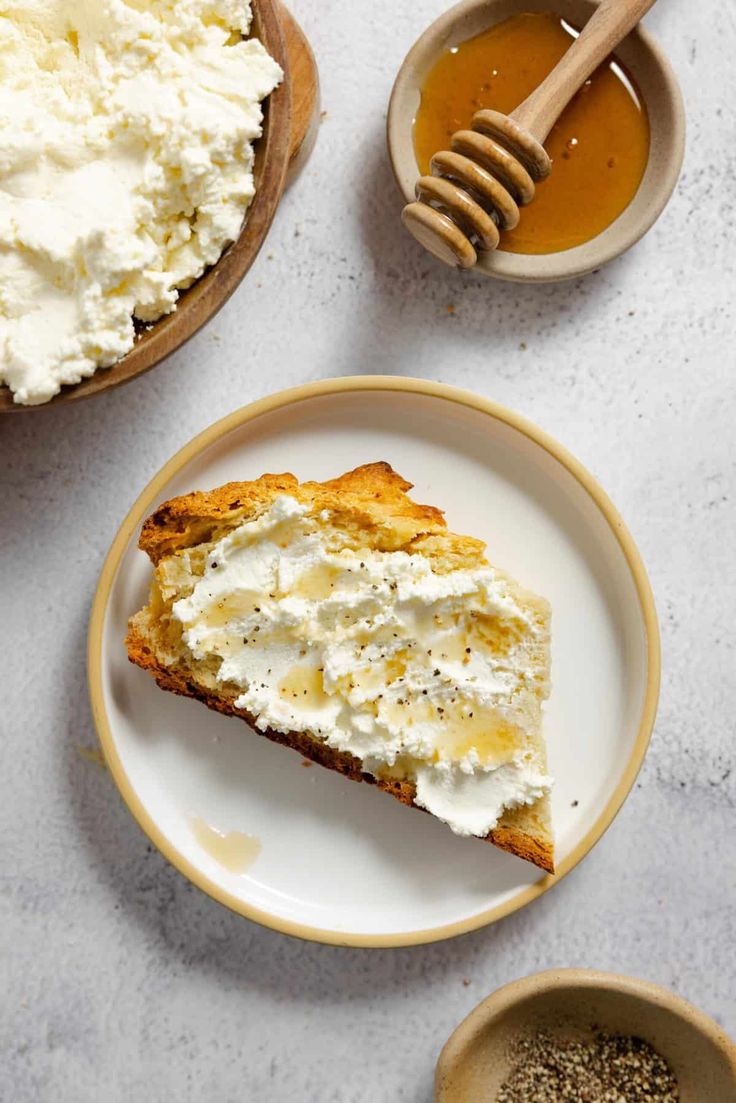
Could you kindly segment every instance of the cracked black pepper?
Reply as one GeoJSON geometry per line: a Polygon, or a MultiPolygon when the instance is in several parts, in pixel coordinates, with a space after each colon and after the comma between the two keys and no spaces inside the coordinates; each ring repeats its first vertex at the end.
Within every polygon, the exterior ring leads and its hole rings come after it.
{"type": "Polygon", "coordinates": [[[519,1039],[512,1053],[513,1067],[496,1095],[495,1103],[678,1103],[680,1097],[677,1082],[667,1062],[642,1038],[600,1033],[590,1040],[565,1040],[542,1032],[519,1039]]]}

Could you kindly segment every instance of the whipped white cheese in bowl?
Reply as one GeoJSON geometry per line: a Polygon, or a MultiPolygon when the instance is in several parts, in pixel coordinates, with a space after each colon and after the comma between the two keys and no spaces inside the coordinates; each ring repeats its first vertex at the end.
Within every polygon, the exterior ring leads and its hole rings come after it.
{"type": "Polygon", "coordinates": [[[4,77],[0,86],[0,382],[10,387],[16,403],[37,404],[122,358],[136,343],[135,320],[146,325],[175,309],[180,289],[191,286],[238,236],[254,191],[252,144],[262,132],[261,102],[281,81],[282,71],[257,39],[246,39],[252,17],[246,0],[142,0],[134,5],[118,0],[20,0],[0,13],[0,53],[4,77]]]}

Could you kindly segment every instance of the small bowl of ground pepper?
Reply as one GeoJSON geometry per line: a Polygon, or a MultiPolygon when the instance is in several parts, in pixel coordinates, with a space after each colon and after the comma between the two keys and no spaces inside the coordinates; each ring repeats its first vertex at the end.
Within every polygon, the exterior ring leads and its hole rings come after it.
{"type": "Polygon", "coordinates": [[[575,969],[544,972],[527,977],[501,988],[472,1011],[448,1040],[438,1060],[435,1083],[435,1103],[703,1103],[733,1103],[736,1098],[736,1047],[715,1022],[680,997],[647,981],[589,970],[575,969]]]}

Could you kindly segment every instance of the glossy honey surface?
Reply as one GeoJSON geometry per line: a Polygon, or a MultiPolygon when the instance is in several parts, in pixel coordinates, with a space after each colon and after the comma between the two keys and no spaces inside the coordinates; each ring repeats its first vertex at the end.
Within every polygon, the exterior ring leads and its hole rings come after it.
{"type": "MultiPolygon", "coordinates": [[[[644,174],[649,154],[649,125],[645,106],[629,74],[615,61],[601,66],[577,93],[552,130],[544,145],[553,161],[551,176],[537,184],[534,200],[521,210],[521,219],[516,229],[501,234],[500,249],[518,253],[551,253],[579,245],[603,231],[630,203],[644,174]]],[[[525,13],[511,18],[446,51],[435,64],[424,85],[414,130],[415,151],[421,173],[428,173],[432,154],[448,147],[452,133],[469,126],[475,110],[489,107],[509,114],[541,83],[573,41],[575,32],[553,13],[525,13]]]]}

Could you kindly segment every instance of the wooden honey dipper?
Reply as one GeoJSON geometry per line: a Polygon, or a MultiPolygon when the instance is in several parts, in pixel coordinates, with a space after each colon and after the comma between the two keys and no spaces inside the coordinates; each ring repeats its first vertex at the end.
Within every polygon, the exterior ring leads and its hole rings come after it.
{"type": "Polygon", "coordinates": [[[420,176],[415,187],[416,200],[403,208],[402,221],[411,234],[431,253],[449,265],[470,268],[476,264],[479,250],[492,251],[499,245],[500,231],[514,228],[520,219],[519,207],[529,204],[535,195],[535,182],[548,177],[552,164],[543,144],[554,124],[580,87],[654,4],[655,0],[602,0],[585,27],[543,82],[509,115],[487,108],[474,113],[470,129],[460,129],[451,136],[451,149],[435,153],[430,162],[431,175],[420,176]]]}

